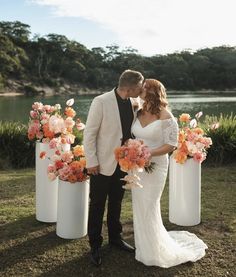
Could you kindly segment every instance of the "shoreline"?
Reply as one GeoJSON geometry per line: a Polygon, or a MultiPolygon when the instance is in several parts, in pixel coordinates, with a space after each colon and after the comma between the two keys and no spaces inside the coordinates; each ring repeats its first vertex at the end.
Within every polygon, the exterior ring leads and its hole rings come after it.
{"type": "MultiPolygon", "coordinates": [[[[188,90],[167,90],[167,94],[185,94],[189,93],[194,95],[196,93],[204,94],[206,93],[210,94],[211,93],[221,94],[219,93],[226,94],[236,94],[236,89],[234,90],[212,90],[208,89],[206,90],[198,90],[194,91],[188,90]]],[[[72,96],[87,96],[85,95],[96,96],[101,94],[104,92],[109,91],[110,90],[104,89],[104,91],[100,90],[97,90],[95,94],[95,90],[85,91],[78,93],[74,93],[70,92],[66,93],[53,93],[51,90],[48,94],[47,91],[44,95],[44,97],[57,96],[61,96],[65,95],[72,96]]],[[[25,93],[14,91],[10,92],[8,91],[6,92],[0,92],[0,97],[9,97],[22,96],[26,96],[25,93]]],[[[37,94],[33,95],[28,95],[28,97],[40,96],[39,95],[41,94],[37,94]]]]}

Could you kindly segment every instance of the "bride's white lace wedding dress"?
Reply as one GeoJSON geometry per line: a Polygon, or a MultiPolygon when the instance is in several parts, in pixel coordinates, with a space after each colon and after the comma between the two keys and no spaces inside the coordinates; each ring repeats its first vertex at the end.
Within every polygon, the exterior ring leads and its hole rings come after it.
{"type": "MultiPolygon", "coordinates": [[[[165,184],[168,168],[168,154],[156,157],[152,157],[152,161],[156,163],[154,171],[150,173],[143,172],[137,173],[141,179],[140,182],[143,186],[143,188],[136,187],[132,189],[132,196],[134,231],[135,245],[136,249],[135,258],[139,261],[146,265],[151,266],[169,267],[190,261],[194,262],[201,258],[205,255],[206,244],[195,235],[186,231],[173,231],[167,232],[163,224],[161,215],[160,200],[165,184]]],[[[142,139],[147,146],[152,149],[163,145],[164,144],[177,145],[177,134],[178,128],[176,120],[172,118],[164,120],[156,120],[143,128],[137,118],[132,128],[132,132],[137,139],[142,139]]]]}

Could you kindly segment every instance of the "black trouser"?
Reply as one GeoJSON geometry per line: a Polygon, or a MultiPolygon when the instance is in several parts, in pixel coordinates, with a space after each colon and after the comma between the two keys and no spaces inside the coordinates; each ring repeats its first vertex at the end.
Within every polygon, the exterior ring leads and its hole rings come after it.
{"type": "Polygon", "coordinates": [[[100,174],[96,175],[92,175],[90,179],[90,204],[89,211],[88,230],[89,242],[91,247],[99,247],[102,245],[103,237],[101,236],[105,204],[108,196],[108,201],[107,220],[109,240],[110,241],[121,237],[122,227],[120,222],[121,204],[124,194],[124,189],[121,187],[124,185],[124,181],[119,180],[127,174],[121,171],[118,165],[115,171],[112,176],[107,176],[100,174]]]}

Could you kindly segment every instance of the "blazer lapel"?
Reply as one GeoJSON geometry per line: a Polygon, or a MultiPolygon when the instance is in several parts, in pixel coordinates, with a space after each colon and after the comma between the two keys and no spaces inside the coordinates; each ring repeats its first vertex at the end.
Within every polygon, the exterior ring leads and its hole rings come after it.
{"type": "Polygon", "coordinates": [[[110,102],[111,116],[115,117],[114,118],[114,122],[117,122],[120,130],[120,131],[122,137],[122,128],[121,123],[119,110],[117,101],[116,97],[115,92],[113,89],[111,92],[111,100],[110,102]]]}

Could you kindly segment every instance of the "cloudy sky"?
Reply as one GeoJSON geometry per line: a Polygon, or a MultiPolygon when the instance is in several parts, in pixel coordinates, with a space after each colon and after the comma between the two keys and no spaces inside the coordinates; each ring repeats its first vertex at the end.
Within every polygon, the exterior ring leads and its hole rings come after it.
{"type": "Polygon", "coordinates": [[[119,45],[121,48],[130,47],[137,49],[140,54],[150,56],[150,55],[170,53],[187,49],[195,50],[206,47],[210,47],[224,45],[236,46],[236,19],[235,15],[236,5],[236,0],[0,0],[0,20],[9,21],[19,20],[30,25],[32,33],[43,35],[50,33],[54,33],[66,35],[70,39],[74,39],[83,44],[88,48],[97,47],[104,47],[108,45],[115,44],[119,45]]]}

